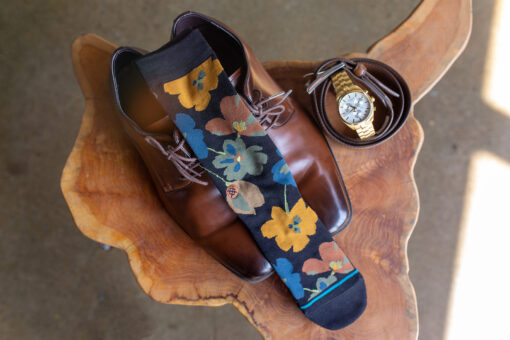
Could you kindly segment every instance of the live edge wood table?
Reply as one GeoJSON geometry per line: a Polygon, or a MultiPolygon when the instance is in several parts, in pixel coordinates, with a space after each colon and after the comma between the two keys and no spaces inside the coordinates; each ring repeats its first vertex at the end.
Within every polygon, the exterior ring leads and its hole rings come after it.
{"type": "MultiPolygon", "coordinates": [[[[413,167],[423,139],[422,128],[412,114],[400,131],[387,142],[369,149],[352,149],[329,141],[341,169],[353,206],[353,217],[350,226],[335,238],[363,274],[366,282],[368,298],[367,310],[355,323],[339,331],[329,331],[311,323],[296,306],[290,294],[276,276],[255,284],[242,281],[230,273],[196,245],[167,214],[160,203],[143,164],[121,129],[115,113],[109,87],[109,61],[115,46],[95,35],[89,34],[77,38],[72,47],[72,56],[75,73],[87,102],[79,134],[62,174],[61,187],[78,228],[91,239],[122,249],[127,253],[131,267],[142,289],[156,301],[175,304],[219,306],[228,303],[233,304],[266,339],[415,339],[419,331],[415,293],[408,276],[407,242],[416,222],[419,208],[418,195],[413,176],[413,167]]],[[[471,0],[424,0],[412,14],[394,31],[378,42],[364,55],[387,63],[399,71],[408,81],[415,103],[440,79],[464,48],[471,30],[471,0]]],[[[275,61],[264,64],[283,89],[294,89],[294,98],[311,111],[310,100],[304,91],[303,74],[313,72],[319,62],[301,61],[275,61]]]]}

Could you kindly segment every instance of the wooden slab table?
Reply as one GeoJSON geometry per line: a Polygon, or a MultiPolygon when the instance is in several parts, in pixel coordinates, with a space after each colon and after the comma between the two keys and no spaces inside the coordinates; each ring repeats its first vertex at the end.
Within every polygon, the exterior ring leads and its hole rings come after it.
{"type": "MultiPolygon", "coordinates": [[[[417,191],[412,172],[423,138],[422,128],[412,114],[402,129],[389,141],[369,149],[352,149],[329,141],[340,167],[351,198],[354,212],[351,225],[335,238],[363,274],[367,285],[368,303],[366,311],[355,323],[339,331],[329,331],[313,324],[303,316],[280,280],[275,276],[255,284],[246,283],[231,274],[192,242],[166,213],[159,201],[145,167],[123,132],[114,111],[108,80],[110,57],[116,46],[95,35],[89,34],[78,37],[71,48],[75,73],[87,102],[79,134],[62,174],[61,187],[78,228],[91,239],[122,249],[127,253],[131,267],[142,289],[156,301],[175,304],[217,306],[232,303],[266,339],[416,339],[418,332],[416,297],[408,276],[407,243],[417,219],[419,207],[417,191]]],[[[415,102],[422,98],[443,75],[465,47],[471,28],[471,0],[424,0],[411,15],[394,31],[377,43],[364,55],[387,63],[399,71],[408,81],[415,102]]],[[[303,74],[313,72],[320,62],[298,61],[275,61],[264,64],[284,89],[294,88],[294,98],[311,111],[310,101],[304,90],[303,74]]]]}

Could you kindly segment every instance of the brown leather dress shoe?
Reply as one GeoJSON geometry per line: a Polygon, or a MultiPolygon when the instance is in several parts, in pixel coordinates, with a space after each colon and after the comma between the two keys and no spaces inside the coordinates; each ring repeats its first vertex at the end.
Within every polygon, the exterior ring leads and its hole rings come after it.
{"type": "MultiPolygon", "coordinates": [[[[145,53],[132,48],[124,47],[118,49],[112,57],[111,72],[112,86],[123,126],[139,152],[154,181],[156,189],[166,209],[183,230],[203,248],[236,275],[247,281],[259,281],[272,274],[273,269],[263,256],[245,226],[224,200],[207,175],[200,171],[199,165],[175,127],[150,91],[135,66],[135,61],[145,53]]],[[[287,161],[303,196],[325,222],[330,231],[337,232],[344,228],[350,220],[350,206],[338,169],[324,138],[306,114],[288,98],[280,103],[265,99],[281,90],[265,71],[253,54],[247,59],[244,48],[223,30],[207,30],[212,24],[200,27],[207,32],[208,42],[214,47],[223,67],[233,82],[241,87],[240,93],[268,129],[269,134],[287,161]],[[305,135],[310,136],[309,144],[300,140],[305,135]],[[254,66],[247,69],[250,59],[254,66]],[[250,87],[254,90],[245,90],[244,86],[250,87]]]]}
{"type": "Polygon", "coordinates": [[[269,135],[284,157],[298,185],[299,190],[305,200],[317,213],[331,234],[336,234],[347,226],[351,218],[351,205],[339,169],[325,138],[307,113],[290,97],[283,94],[282,90],[267,72],[248,46],[227,26],[216,20],[195,12],[185,12],[175,19],[172,31],[173,37],[193,29],[199,29],[218,56],[240,95],[244,96],[245,100],[261,124],[266,127],[269,135]]]}
{"type": "Polygon", "coordinates": [[[135,60],[144,55],[141,51],[127,47],[121,47],[114,52],[111,63],[111,71],[112,89],[123,126],[143,160],[153,180],[160,199],[168,212],[187,234],[212,256],[236,275],[247,281],[260,281],[273,273],[272,267],[263,256],[245,226],[224,200],[217,188],[211,181],[208,175],[200,171],[199,163],[193,156],[184,139],[152,94],[134,64],[135,60]]]}

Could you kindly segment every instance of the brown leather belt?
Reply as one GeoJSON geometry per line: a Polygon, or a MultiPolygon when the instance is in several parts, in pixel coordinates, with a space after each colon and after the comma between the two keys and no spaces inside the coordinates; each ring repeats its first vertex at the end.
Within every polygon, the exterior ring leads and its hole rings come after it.
{"type": "Polygon", "coordinates": [[[406,82],[393,68],[379,61],[366,58],[343,59],[338,58],[328,60],[319,67],[314,74],[315,79],[308,84],[307,91],[312,97],[315,119],[324,132],[336,141],[349,146],[358,147],[369,147],[380,143],[390,138],[401,128],[407,119],[412,105],[411,94],[406,82]],[[375,108],[376,106],[374,125],[376,132],[374,136],[364,139],[360,139],[342,123],[338,111],[335,94],[331,82],[331,75],[341,70],[346,70],[354,83],[370,93],[375,99],[375,108]]]}

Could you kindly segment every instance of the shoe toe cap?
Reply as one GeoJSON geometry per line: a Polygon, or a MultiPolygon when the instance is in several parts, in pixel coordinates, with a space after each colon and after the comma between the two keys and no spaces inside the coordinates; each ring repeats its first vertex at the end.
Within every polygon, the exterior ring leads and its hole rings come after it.
{"type": "Polygon", "coordinates": [[[215,232],[200,240],[201,245],[217,260],[228,269],[243,280],[251,282],[255,282],[263,280],[273,273],[272,267],[259,250],[245,226],[240,223],[234,223],[215,232]]]}

